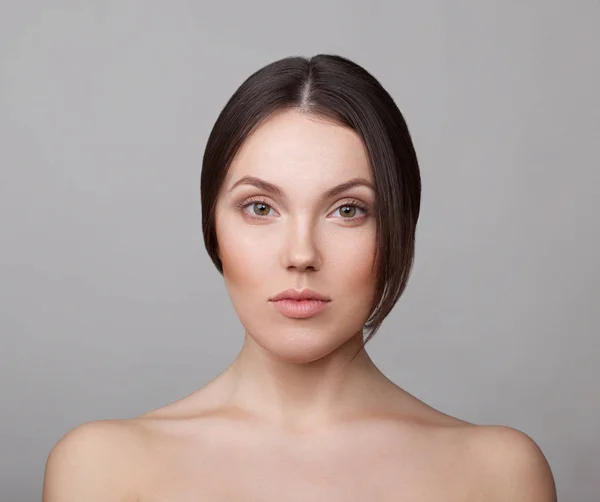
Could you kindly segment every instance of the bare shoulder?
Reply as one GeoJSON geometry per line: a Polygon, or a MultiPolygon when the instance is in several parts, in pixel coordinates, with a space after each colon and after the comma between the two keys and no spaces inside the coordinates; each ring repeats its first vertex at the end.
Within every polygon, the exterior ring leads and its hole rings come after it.
{"type": "Polygon", "coordinates": [[[140,472],[138,460],[143,458],[145,441],[144,430],[133,420],[100,420],[83,424],[66,433],[53,447],[47,459],[43,486],[43,502],[78,502],[82,501],[125,502],[135,501],[140,472]]]}
{"type": "Polygon", "coordinates": [[[448,455],[453,459],[460,458],[461,473],[467,485],[463,488],[470,498],[490,502],[512,502],[518,500],[533,502],[557,502],[555,482],[548,461],[540,448],[532,438],[520,430],[511,427],[496,425],[478,425],[447,415],[427,406],[421,406],[423,422],[431,432],[427,435],[435,445],[431,448],[448,462],[448,455]]]}
{"type": "Polygon", "coordinates": [[[503,426],[475,426],[469,428],[467,443],[471,459],[476,462],[475,467],[478,477],[482,484],[481,489],[487,500],[498,502],[525,500],[532,502],[556,502],[557,498],[554,479],[547,459],[535,441],[525,433],[514,428],[503,426]]]}

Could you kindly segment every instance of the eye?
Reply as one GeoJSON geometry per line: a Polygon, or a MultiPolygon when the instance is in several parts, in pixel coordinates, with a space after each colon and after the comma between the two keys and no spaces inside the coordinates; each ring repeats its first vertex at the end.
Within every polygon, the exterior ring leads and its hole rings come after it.
{"type": "Polygon", "coordinates": [[[270,206],[269,205],[262,202],[251,202],[253,203],[249,203],[246,207],[251,206],[253,210],[254,213],[259,216],[266,216],[268,215],[270,210],[270,206]]]}
{"type": "Polygon", "coordinates": [[[353,205],[344,205],[339,208],[340,214],[344,216],[345,217],[350,217],[350,218],[354,217],[357,211],[358,207],[353,205]]]}
{"type": "Polygon", "coordinates": [[[266,201],[256,198],[258,199],[248,199],[241,203],[237,206],[240,211],[248,216],[252,218],[266,218],[269,214],[272,208],[266,201]]]}
{"type": "Polygon", "coordinates": [[[332,214],[339,212],[341,219],[353,221],[361,219],[365,217],[370,213],[366,205],[357,200],[353,200],[353,201],[345,203],[337,208],[332,214]]]}

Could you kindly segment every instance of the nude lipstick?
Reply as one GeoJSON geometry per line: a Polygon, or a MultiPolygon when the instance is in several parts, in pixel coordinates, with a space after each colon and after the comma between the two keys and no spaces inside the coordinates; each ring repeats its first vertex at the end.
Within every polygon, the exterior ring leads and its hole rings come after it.
{"type": "Polygon", "coordinates": [[[288,289],[280,293],[269,299],[269,302],[282,314],[287,317],[301,319],[309,318],[325,310],[330,303],[331,299],[314,291],[307,289],[300,291],[293,289],[288,289]]]}

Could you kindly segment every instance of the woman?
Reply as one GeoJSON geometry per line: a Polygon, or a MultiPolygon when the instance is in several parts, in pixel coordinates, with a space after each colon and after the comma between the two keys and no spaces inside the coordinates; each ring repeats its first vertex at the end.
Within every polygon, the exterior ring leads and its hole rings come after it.
{"type": "Polygon", "coordinates": [[[367,71],[343,57],[320,54],[310,59],[291,57],[273,63],[252,74],[233,95],[218,118],[206,146],[201,179],[204,239],[209,255],[224,278],[231,301],[245,329],[244,345],[233,363],[213,381],[184,399],[133,419],[97,421],[81,425],[59,440],[48,457],[44,485],[44,502],[177,501],[521,501],[550,502],[556,499],[553,479],[547,461],[535,443],[523,433],[507,427],[476,426],[433,409],[391,382],[374,364],[364,348],[405,289],[413,261],[415,233],[420,207],[420,175],[416,156],[405,122],[391,97],[367,71]]]}

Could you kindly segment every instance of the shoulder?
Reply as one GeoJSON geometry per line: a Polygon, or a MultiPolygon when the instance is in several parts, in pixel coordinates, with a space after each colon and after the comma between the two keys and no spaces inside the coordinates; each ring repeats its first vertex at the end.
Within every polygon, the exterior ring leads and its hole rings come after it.
{"type": "Polygon", "coordinates": [[[469,437],[467,441],[471,459],[475,462],[474,466],[481,484],[481,489],[490,500],[496,502],[519,500],[526,500],[532,502],[556,502],[556,490],[553,476],[547,460],[539,447],[533,439],[523,432],[510,427],[500,426],[476,426],[470,428],[469,437]]]}
{"type": "Polygon", "coordinates": [[[137,460],[142,459],[145,443],[144,430],[132,420],[100,420],[83,424],[65,434],[51,449],[46,464],[43,491],[43,502],[100,501],[108,502],[115,501],[135,501],[136,484],[139,480],[139,474],[136,470],[140,464],[137,460]]]}

